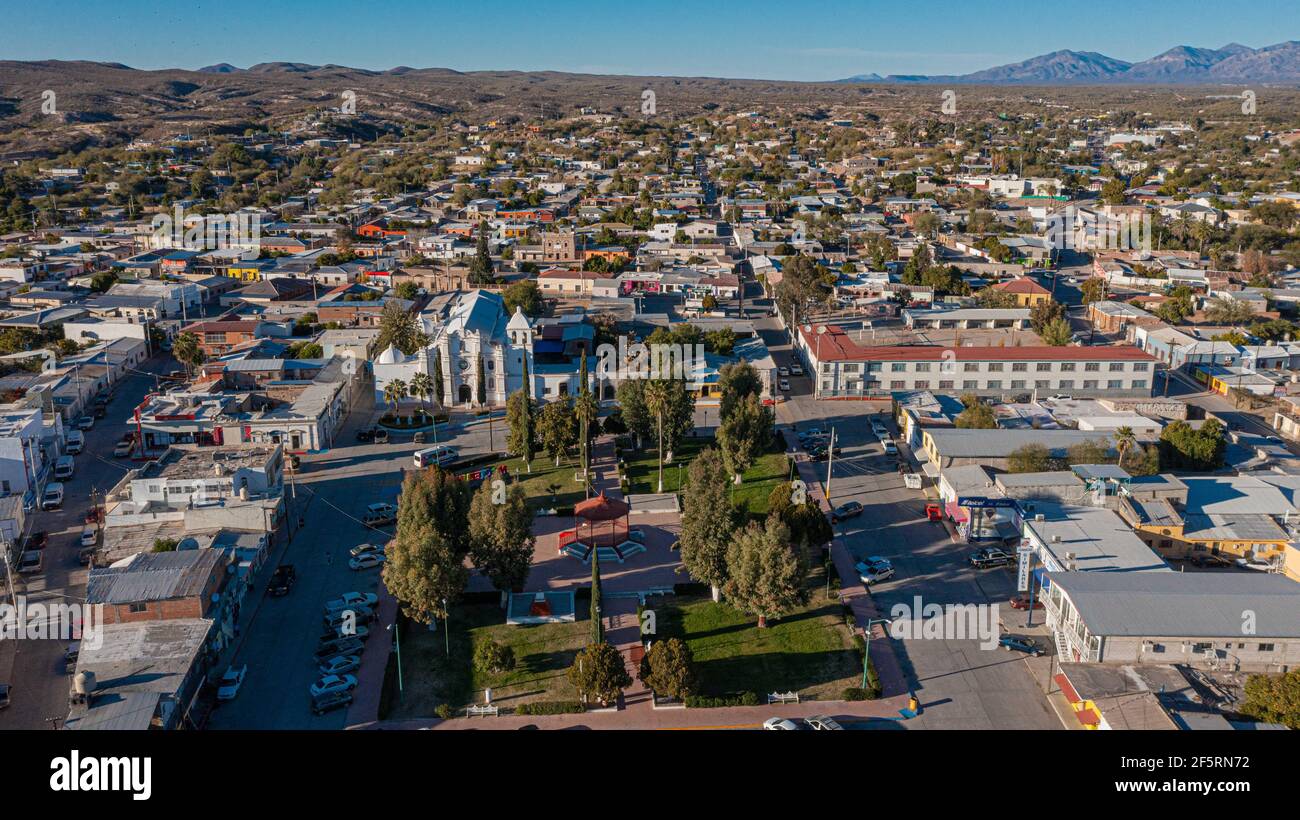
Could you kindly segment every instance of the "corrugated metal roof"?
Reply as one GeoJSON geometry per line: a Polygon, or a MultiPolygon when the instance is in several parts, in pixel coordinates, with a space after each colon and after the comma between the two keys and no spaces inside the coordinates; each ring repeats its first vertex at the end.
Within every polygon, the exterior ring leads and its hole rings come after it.
{"type": "Polygon", "coordinates": [[[1300,584],[1277,574],[1212,572],[1198,573],[1149,572],[1110,573],[1071,572],[1047,574],[1050,581],[1064,590],[1090,631],[1101,636],[1219,638],[1242,639],[1242,612],[1254,612],[1256,632],[1250,638],[1300,638],[1300,584]]]}

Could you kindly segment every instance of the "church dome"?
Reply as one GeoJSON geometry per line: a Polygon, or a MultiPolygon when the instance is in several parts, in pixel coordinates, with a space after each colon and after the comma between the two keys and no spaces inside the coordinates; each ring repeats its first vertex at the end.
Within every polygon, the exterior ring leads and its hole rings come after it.
{"type": "Polygon", "coordinates": [[[391,345],[381,353],[377,359],[377,364],[396,364],[404,361],[404,356],[395,346],[391,345]]]}

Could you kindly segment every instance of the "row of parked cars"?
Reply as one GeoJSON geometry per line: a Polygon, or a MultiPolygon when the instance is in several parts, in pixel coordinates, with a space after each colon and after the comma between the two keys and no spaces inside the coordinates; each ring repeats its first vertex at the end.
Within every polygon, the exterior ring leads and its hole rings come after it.
{"type": "Polygon", "coordinates": [[[370,625],[376,621],[378,597],[375,593],[353,592],[346,593],[325,603],[323,619],[324,629],[312,659],[318,668],[319,676],[310,688],[312,714],[319,715],[348,706],[353,701],[353,691],[358,683],[355,673],[360,667],[366,641],[370,633],[370,625]]]}

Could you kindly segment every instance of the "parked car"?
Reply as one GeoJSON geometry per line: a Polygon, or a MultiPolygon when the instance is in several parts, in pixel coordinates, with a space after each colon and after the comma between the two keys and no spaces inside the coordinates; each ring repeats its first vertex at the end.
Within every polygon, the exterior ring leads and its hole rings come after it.
{"type": "Polygon", "coordinates": [[[92,527],[86,527],[81,533],[79,543],[79,547],[93,547],[97,544],[98,534],[97,529],[92,527]]]}
{"type": "Polygon", "coordinates": [[[359,442],[370,442],[374,440],[375,430],[372,428],[362,428],[357,431],[356,436],[356,440],[359,442]]]}
{"type": "Polygon", "coordinates": [[[385,526],[396,522],[397,512],[396,505],[388,503],[371,503],[366,509],[362,520],[367,526],[376,527],[385,526]]]}
{"type": "Polygon", "coordinates": [[[372,568],[380,566],[387,561],[385,553],[369,553],[350,560],[349,565],[350,569],[358,571],[372,568]]]}
{"type": "Polygon", "coordinates": [[[0,709],[6,708],[10,705],[12,689],[9,684],[0,683],[0,709]]]}
{"type": "Polygon", "coordinates": [[[79,657],[79,643],[72,643],[65,649],[64,664],[64,669],[65,673],[70,675],[75,673],[76,668],[79,657]]]}
{"type": "MultiPolygon", "coordinates": [[[[1013,610],[1027,610],[1031,608],[1031,596],[1024,594],[1011,597],[1009,604],[1013,610]]],[[[1032,600],[1032,608],[1035,610],[1040,610],[1044,608],[1041,598],[1035,597],[1032,600]]]]}
{"type": "Polygon", "coordinates": [[[118,458],[127,457],[131,455],[134,448],[134,441],[127,439],[118,442],[115,446],[112,455],[118,458]]]}
{"type": "Polygon", "coordinates": [[[778,367],[778,373],[780,378],[788,378],[790,375],[790,370],[786,367],[778,367]]]}
{"type": "Polygon", "coordinates": [[[850,501],[837,507],[832,511],[831,516],[832,521],[837,523],[863,514],[863,505],[856,501],[850,501]]]}
{"type": "Polygon", "coordinates": [[[780,379],[778,383],[778,387],[779,391],[784,392],[790,392],[790,385],[788,381],[784,379],[780,379]]]}
{"type": "Polygon", "coordinates": [[[36,550],[43,549],[46,545],[48,541],[48,535],[46,531],[40,530],[29,533],[24,543],[24,549],[29,550],[36,550]]]}
{"type": "Polygon", "coordinates": [[[97,405],[92,408],[91,414],[95,420],[106,418],[107,413],[106,406],[101,405],[97,405]]]}
{"type": "Polygon", "coordinates": [[[95,419],[90,414],[79,418],[76,423],[77,430],[88,431],[94,427],[95,419]]]}
{"type": "Polygon", "coordinates": [[[772,717],[763,722],[763,730],[798,730],[799,726],[794,721],[784,718],[776,717],[772,717]]]}
{"type": "Polygon", "coordinates": [[[73,429],[65,432],[65,451],[70,454],[78,454],[83,451],[85,442],[83,433],[79,430],[73,429]]]}
{"type": "Polygon", "coordinates": [[[31,574],[40,572],[43,568],[43,562],[44,550],[32,550],[21,554],[17,570],[21,574],[31,574]]]}
{"type": "Polygon", "coordinates": [[[373,609],[369,607],[360,605],[330,612],[323,616],[324,624],[327,629],[334,629],[351,624],[368,624],[376,619],[376,615],[373,609]]]}
{"type": "Polygon", "coordinates": [[[217,693],[217,700],[225,702],[235,699],[245,678],[247,670],[247,664],[236,668],[232,664],[222,676],[217,693]]]}
{"type": "Polygon", "coordinates": [[[62,481],[73,477],[75,470],[75,461],[73,457],[69,455],[65,455],[56,459],[54,467],[54,477],[62,481]]]}
{"type": "Polygon", "coordinates": [[[892,441],[886,440],[882,442],[883,451],[887,455],[897,455],[898,451],[896,446],[892,441]]]}
{"type": "Polygon", "coordinates": [[[376,428],[373,433],[371,440],[374,443],[388,443],[389,439],[389,434],[387,430],[382,428],[376,428]]]}
{"type": "Polygon", "coordinates": [[[325,694],[319,697],[312,697],[312,711],[314,715],[320,716],[334,710],[348,706],[353,701],[353,695],[348,691],[340,691],[325,694]]]}
{"type": "Polygon", "coordinates": [[[1235,565],[1239,568],[1257,571],[1268,572],[1272,572],[1273,566],[1270,562],[1257,559],[1251,559],[1241,558],[1235,560],[1235,565]]]}
{"type": "Polygon", "coordinates": [[[350,675],[325,675],[311,685],[310,691],[313,698],[318,698],[325,694],[343,691],[349,691],[355,688],[357,684],[356,676],[350,675]]]}
{"type": "Polygon", "coordinates": [[[61,508],[64,500],[64,484],[57,482],[48,483],[42,496],[41,503],[42,509],[47,511],[61,508]]]}
{"type": "Polygon", "coordinates": [[[322,675],[342,675],[357,670],[360,665],[360,657],[356,655],[339,655],[328,659],[321,664],[319,668],[322,675]]]}
{"type": "Polygon", "coordinates": [[[859,578],[863,584],[868,586],[891,579],[895,574],[895,569],[890,565],[867,565],[866,570],[860,570],[859,578]]]}
{"type": "Polygon", "coordinates": [[[1002,635],[999,639],[999,645],[1007,651],[1019,651],[1035,657],[1042,655],[1042,649],[1032,639],[1021,636],[1013,635],[1002,635]]]}
{"type": "Polygon", "coordinates": [[[331,657],[342,654],[359,654],[365,646],[358,637],[348,637],[328,639],[322,642],[314,654],[314,660],[318,664],[331,657]]]}
{"type": "Polygon", "coordinates": [[[368,543],[364,543],[353,547],[350,551],[351,557],[358,557],[362,555],[376,553],[386,553],[386,545],[377,545],[368,543]]]}
{"type": "Polygon", "coordinates": [[[969,556],[969,561],[972,566],[978,569],[985,569],[1008,565],[1014,560],[1012,555],[998,548],[992,547],[987,547],[979,550],[969,556]]]}
{"type": "Polygon", "coordinates": [[[321,640],[325,641],[348,638],[356,638],[363,641],[369,637],[370,631],[368,626],[364,625],[342,625],[335,627],[327,627],[321,636],[321,640]]]}
{"type": "Polygon", "coordinates": [[[830,717],[823,715],[815,715],[804,718],[804,722],[814,730],[843,730],[843,727],[830,717]]]}
{"type": "Polygon", "coordinates": [[[413,434],[412,438],[412,442],[417,444],[421,443],[425,443],[426,439],[426,435],[422,430],[413,434]]]}
{"type": "Polygon", "coordinates": [[[796,363],[791,365],[790,370],[791,374],[797,376],[802,376],[804,372],[802,366],[796,363]]]}
{"type": "Polygon", "coordinates": [[[294,566],[290,564],[284,564],[276,566],[267,589],[270,594],[277,597],[287,595],[296,581],[296,571],[294,566]]]}
{"type": "Polygon", "coordinates": [[[378,599],[377,595],[373,593],[348,592],[335,599],[328,601],[325,605],[325,612],[330,613],[350,608],[361,607],[375,607],[378,599]]]}

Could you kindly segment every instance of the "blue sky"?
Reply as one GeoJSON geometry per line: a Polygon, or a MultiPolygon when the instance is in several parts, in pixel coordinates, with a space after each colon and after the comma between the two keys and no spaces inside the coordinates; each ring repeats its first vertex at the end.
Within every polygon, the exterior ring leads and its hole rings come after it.
{"type": "Polygon", "coordinates": [[[1181,44],[1216,48],[1233,41],[1255,47],[1300,37],[1300,26],[1288,31],[1281,23],[1297,19],[1295,0],[1093,0],[1080,4],[1001,0],[808,2],[771,0],[683,2],[614,2],[557,0],[456,2],[395,0],[368,2],[277,0],[206,2],[123,0],[0,1],[6,23],[3,59],[81,59],[119,62],[139,68],[195,68],[223,61],[239,66],[278,60],[384,69],[400,65],[468,70],[500,69],[806,80],[835,79],[859,73],[964,73],[1064,48],[1099,52],[1134,62],[1181,44]]]}

